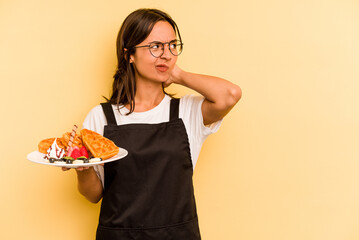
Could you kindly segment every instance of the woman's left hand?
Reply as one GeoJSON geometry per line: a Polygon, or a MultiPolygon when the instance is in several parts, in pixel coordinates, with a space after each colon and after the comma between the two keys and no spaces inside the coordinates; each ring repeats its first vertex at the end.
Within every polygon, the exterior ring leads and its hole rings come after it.
{"type": "Polygon", "coordinates": [[[181,72],[183,72],[182,68],[181,70],[177,65],[175,65],[172,71],[170,76],[167,80],[167,81],[163,83],[163,85],[165,88],[169,86],[173,83],[175,83],[180,84],[180,80],[181,72]]]}
{"type": "Polygon", "coordinates": [[[205,75],[192,73],[184,71],[175,65],[168,80],[162,84],[166,87],[173,83],[182,85],[196,91],[205,97],[202,106],[203,123],[206,125],[213,123],[223,118],[234,106],[241,98],[242,94],[240,87],[224,79],[212,76],[205,75]]]}

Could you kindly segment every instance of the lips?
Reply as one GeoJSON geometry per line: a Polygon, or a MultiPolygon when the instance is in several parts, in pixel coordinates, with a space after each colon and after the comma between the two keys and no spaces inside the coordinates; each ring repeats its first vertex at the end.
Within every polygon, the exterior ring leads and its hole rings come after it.
{"type": "Polygon", "coordinates": [[[161,72],[166,72],[169,68],[167,65],[163,64],[158,64],[160,65],[156,65],[156,69],[161,72]]]}

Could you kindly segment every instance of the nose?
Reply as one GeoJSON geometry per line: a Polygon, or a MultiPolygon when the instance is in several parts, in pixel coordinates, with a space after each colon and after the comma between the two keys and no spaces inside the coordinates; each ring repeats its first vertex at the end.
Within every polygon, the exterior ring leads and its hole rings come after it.
{"type": "Polygon", "coordinates": [[[161,58],[170,59],[171,59],[172,54],[171,53],[169,49],[169,43],[165,43],[167,44],[164,44],[163,49],[163,53],[161,57],[161,58]]]}

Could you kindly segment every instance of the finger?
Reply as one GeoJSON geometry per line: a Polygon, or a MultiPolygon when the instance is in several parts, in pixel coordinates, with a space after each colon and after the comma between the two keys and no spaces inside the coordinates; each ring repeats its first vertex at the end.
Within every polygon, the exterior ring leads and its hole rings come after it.
{"type": "Polygon", "coordinates": [[[70,170],[70,168],[62,167],[62,171],[66,171],[70,170]]]}
{"type": "Polygon", "coordinates": [[[88,169],[91,167],[86,166],[88,167],[77,167],[76,170],[79,171],[83,171],[88,169]]]}
{"type": "Polygon", "coordinates": [[[166,88],[170,86],[171,84],[172,83],[167,81],[163,83],[163,87],[166,88]]]}

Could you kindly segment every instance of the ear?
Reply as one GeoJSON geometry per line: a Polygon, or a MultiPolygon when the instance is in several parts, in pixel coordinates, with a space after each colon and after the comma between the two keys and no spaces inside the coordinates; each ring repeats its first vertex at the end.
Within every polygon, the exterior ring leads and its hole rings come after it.
{"type": "Polygon", "coordinates": [[[130,61],[128,62],[133,63],[134,62],[134,58],[133,55],[130,55],[130,61]]]}
{"type": "MultiPolygon", "coordinates": [[[[129,62],[132,63],[134,62],[133,55],[130,55],[130,59],[129,62]]],[[[127,50],[126,47],[125,49],[124,47],[124,51],[126,54],[127,50]]],[[[125,54],[125,57],[127,61],[127,55],[125,54]]]]}

